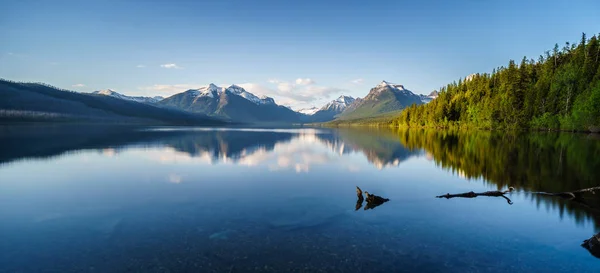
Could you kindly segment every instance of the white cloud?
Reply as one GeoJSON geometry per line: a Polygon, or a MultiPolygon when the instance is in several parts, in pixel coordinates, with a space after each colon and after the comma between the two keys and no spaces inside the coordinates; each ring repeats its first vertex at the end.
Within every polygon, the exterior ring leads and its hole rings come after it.
{"type": "Polygon", "coordinates": [[[297,79],[296,80],[296,84],[299,85],[310,85],[315,83],[314,80],[313,80],[309,78],[299,78],[297,79]]]}
{"type": "Polygon", "coordinates": [[[170,69],[182,69],[184,68],[177,65],[174,63],[170,63],[169,64],[165,64],[159,65],[163,68],[170,69]]]}
{"type": "Polygon", "coordinates": [[[364,79],[360,78],[356,79],[355,79],[350,82],[357,85],[363,84],[362,83],[364,82],[364,79]]]}
{"type": "Polygon", "coordinates": [[[85,85],[80,83],[78,84],[71,85],[73,86],[71,87],[80,88],[81,87],[85,87],[85,85]]]}
{"type": "Polygon", "coordinates": [[[144,68],[147,66],[143,65],[139,64],[141,65],[137,65],[136,68],[144,68]]]}
{"type": "Polygon", "coordinates": [[[325,99],[334,94],[341,94],[345,90],[334,87],[329,87],[314,85],[315,81],[308,78],[299,78],[292,82],[273,79],[266,81],[274,86],[272,87],[265,86],[257,83],[250,83],[238,84],[248,91],[257,95],[264,95],[273,97],[279,105],[288,105],[297,107],[300,105],[304,105],[325,99]]]}

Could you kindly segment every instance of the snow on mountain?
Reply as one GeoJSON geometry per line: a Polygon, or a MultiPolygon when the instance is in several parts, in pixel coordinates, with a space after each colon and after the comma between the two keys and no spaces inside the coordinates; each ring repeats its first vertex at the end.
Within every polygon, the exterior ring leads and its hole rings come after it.
{"type": "Polygon", "coordinates": [[[196,89],[192,89],[187,91],[190,95],[195,96],[204,96],[214,98],[220,96],[224,92],[228,92],[237,95],[246,99],[256,104],[275,104],[274,99],[266,96],[261,96],[260,98],[253,94],[247,91],[243,88],[235,84],[225,88],[217,86],[212,83],[207,86],[196,89]]]}
{"type": "Polygon", "coordinates": [[[388,82],[384,80],[382,82],[375,87],[375,91],[381,91],[387,89],[385,88],[389,88],[393,90],[394,91],[406,94],[415,94],[409,90],[404,88],[404,86],[400,84],[396,84],[388,82]]]}
{"type": "Polygon", "coordinates": [[[275,102],[273,98],[263,95],[259,97],[261,98],[260,99],[263,104],[275,104],[275,102]]]}
{"type": "Polygon", "coordinates": [[[471,74],[466,77],[465,78],[465,82],[466,82],[470,81],[474,79],[476,75],[474,72],[473,74],[471,74]]]}
{"type": "Polygon", "coordinates": [[[421,101],[424,103],[426,103],[430,102],[438,97],[438,92],[434,90],[428,95],[424,95],[420,94],[421,101]]]}
{"type": "Polygon", "coordinates": [[[198,91],[196,92],[191,92],[191,94],[198,96],[202,96],[215,97],[219,96],[223,91],[223,88],[215,85],[211,83],[207,86],[196,89],[188,90],[191,91],[198,91]]]}
{"type": "Polygon", "coordinates": [[[353,97],[341,95],[341,96],[334,100],[328,103],[319,110],[327,110],[332,111],[341,112],[356,100],[353,97]]]}
{"type": "Polygon", "coordinates": [[[345,119],[355,119],[375,116],[395,111],[399,111],[413,104],[422,104],[421,97],[406,89],[403,85],[391,83],[386,81],[383,81],[376,86],[370,89],[369,93],[362,99],[358,100],[349,106],[336,118],[345,119]]]}
{"type": "Polygon", "coordinates": [[[235,85],[232,85],[225,90],[228,91],[232,93],[242,97],[256,104],[263,104],[274,103],[274,101],[272,98],[264,96],[260,98],[249,92],[248,92],[243,88],[239,86],[235,85]]]}
{"type": "Polygon", "coordinates": [[[101,90],[92,92],[92,94],[108,96],[124,100],[133,101],[141,103],[156,103],[164,99],[164,98],[160,96],[150,97],[136,96],[138,97],[129,96],[122,94],[119,93],[111,89],[107,89],[105,90],[101,90]]]}
{"type": "Polygon", "coordinates": [[[305,108],[297,110],[296,112],[307,115],[312,115],[319,111],[319,108],[315,107],[310,107],[312,108],[305,108]]]}

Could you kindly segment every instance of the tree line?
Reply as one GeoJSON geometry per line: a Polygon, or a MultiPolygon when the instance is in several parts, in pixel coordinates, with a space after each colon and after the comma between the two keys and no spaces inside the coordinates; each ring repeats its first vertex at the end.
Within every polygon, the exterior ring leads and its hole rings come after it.
{"type": "Polygon", "coordinates": [[[494,69],[492,73],[474,74],[441,88],[438,98],[425,105],[413,105],[407,108],[391,121],[391,125],[398,127],[473,127],[491,129],[557,129],[571,131],[584,131],[600,129],[600,44],[596,35],[588,39],[583,32],[580,43],[572,43],[567,42],[561,49],[557,43],[552,51],[547,51],[536,60],[524,57],[518,65],[514,60],[510,60],[507,66],[494,69]]]}

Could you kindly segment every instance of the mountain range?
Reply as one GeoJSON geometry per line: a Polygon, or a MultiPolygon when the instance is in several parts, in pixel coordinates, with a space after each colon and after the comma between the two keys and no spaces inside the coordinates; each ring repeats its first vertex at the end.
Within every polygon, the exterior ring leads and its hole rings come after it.
{"type": "Polygon", "coordinates": [[[236,85],[232,85],[226,88],[221,87],[211,84],[207,86],[197,89],[191,89],[181,93],[176,94],[158,102],[158,105],[166,107],[184,110],[191,112],[200,113],[219,118],[239,122],[256,123],[260,122],[283,123],[298,122],[302,115],[284,106],[277,105],[272,98],[264,96],[260,98],[242,88],[236,85]]]}
{"type": "Polygon", "coordinates": [[[350,120],[376,116],[401,110],[413,104],[422,104],[437,98],[436,90],[428,95],[416,95],[402,85],[383,81],[375,87],[363,98],[358,98],[342,95],[319,108],[315,107],[295,111],[286,106],[278,105],[273,98],[265,96],[258,97],[239,86],[220,87],[213,84],[195,89],[190,89],[166,98],[160,97],[127,96],[110,89],[96,91],[89,93],[79,93],[55,88],[44,84],[18,83],[7,81],[0,81],[0,97],[5,97],[4,104],[0,103],[0,115],[18,117],[23,114],[15,111],[30,111],[29,116],[36,115],[48,118],[52,115],[64,117],[75,116],[79,118],[106,119],[125,118],[173,121],[181,118],[185,120],[198,118],[209,123],[213,122],[268,123],[278,124],[327,122],[337,119],[350,120]]]}
{"type": "Polygon", "coordinates": [[[111,89],[107,89],[105,90],[95,91],[91,94],[98,95],[108,96],[112,97],[125,100],[137,102],[142,103],[151,103],[149,104],[157,103],[165,98],[161,96],[150,97],[146,97],[140,96],[134,97],[121,94],[111,89]]]}
{"type": "Polygon", "coordinates": [[[20,83],[0,79],[0,121],[9,122],[21,122],[25,121],[40,122],[62,122],[125,123],[154,124],[183,125],[224,125],[223,121],[202,115],[175,109],[168,109],[111,96],[93,94],[89,93],[81,93],[60,89],[49,85],[37,83],[20,83]]]}

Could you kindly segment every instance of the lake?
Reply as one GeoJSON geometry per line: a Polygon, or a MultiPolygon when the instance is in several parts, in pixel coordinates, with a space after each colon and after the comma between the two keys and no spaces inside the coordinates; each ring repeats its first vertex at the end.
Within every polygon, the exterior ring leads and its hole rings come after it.
{"type": "Polygon", "coordinates": [[[600,272],[600,249],[586,249],[581,244],[600,231],[600,199],[589,193],[582,202],[532,193],[537,191],[558,192],[600,186],[600,139],[597,135],[554,133],[518,133],[399,130],[300,128],[200,128],[166,127],[136,128],[121,126],[38,125],[34,126],[0,126],[0,272],[418,272],[600,272]],[[516,189],[502,197],[479,196],[475,198],[435,198],[444,194],[506,190],[510,185],[516,189]],[[375,207],[357,201],[356,187],[391,200],[375,207]]]}

